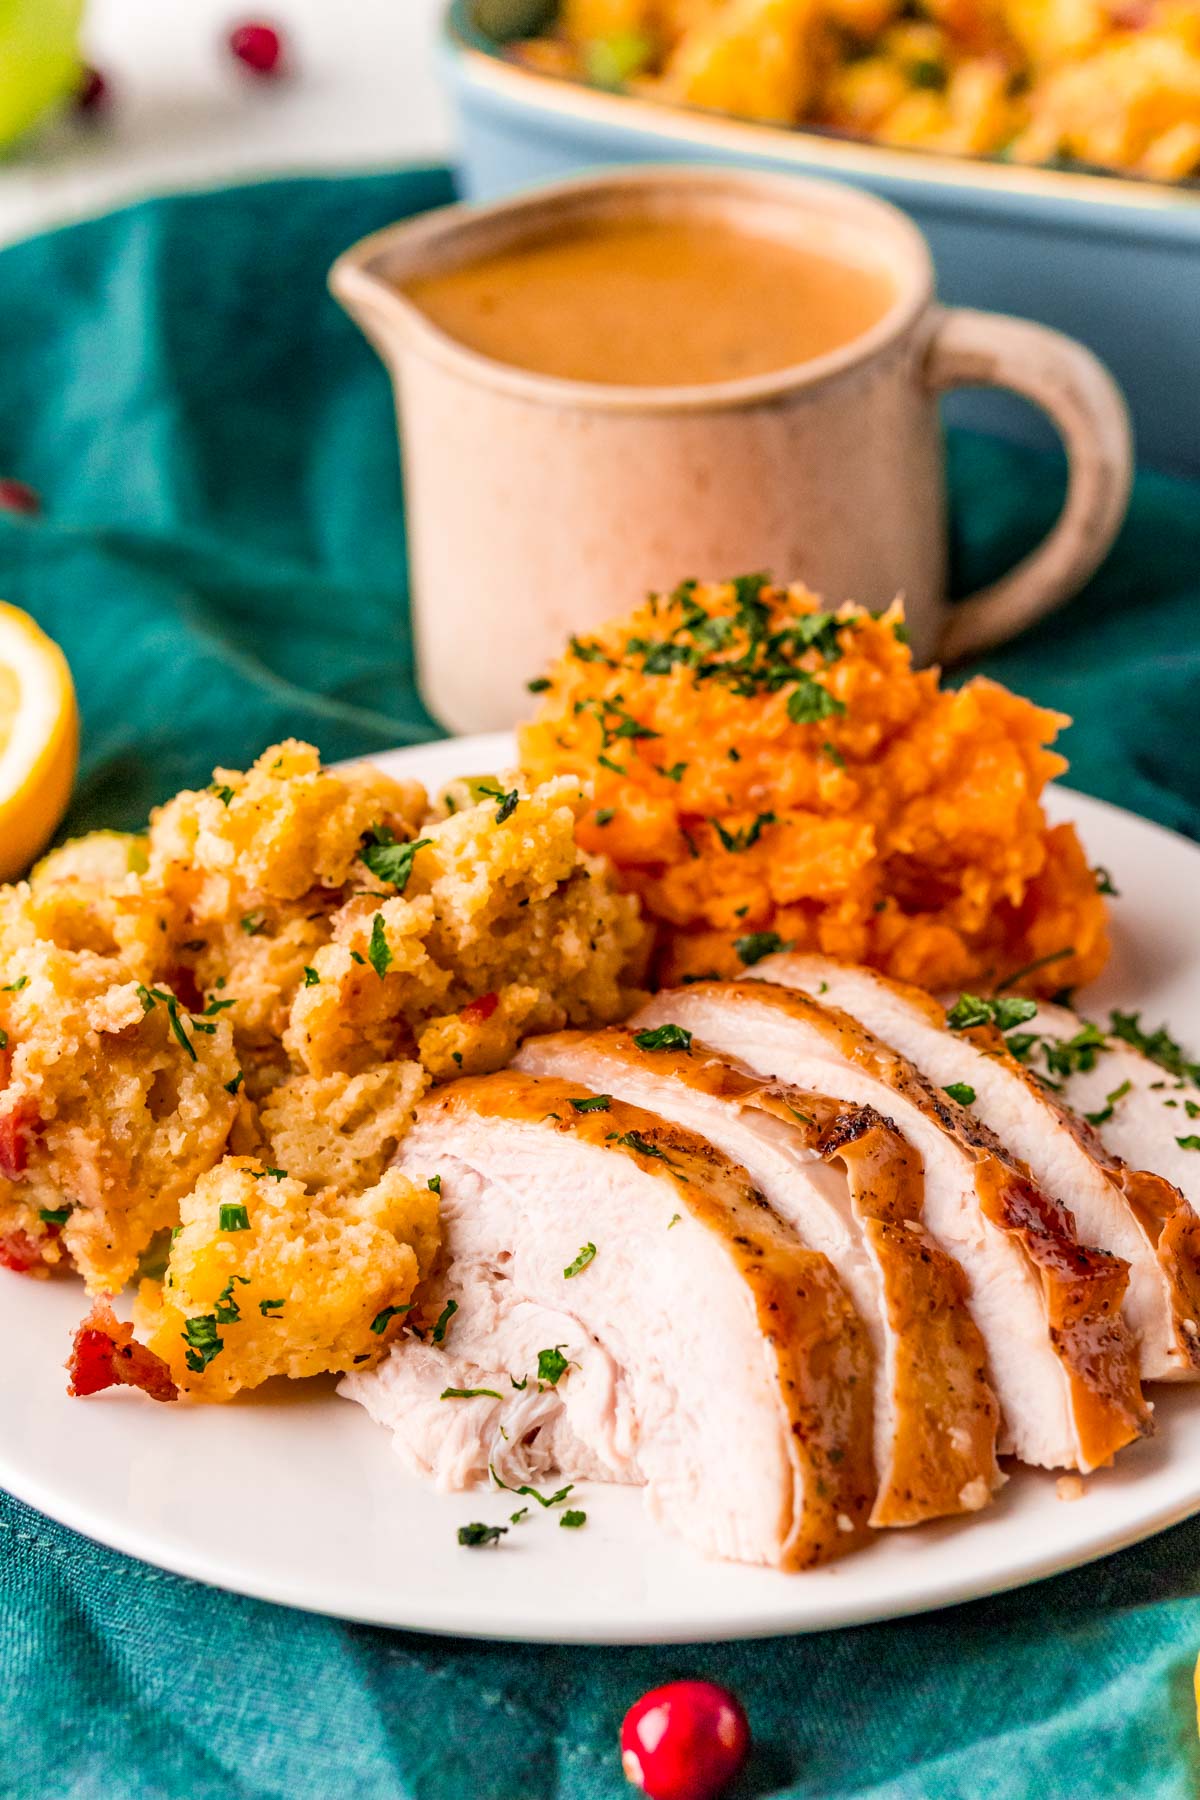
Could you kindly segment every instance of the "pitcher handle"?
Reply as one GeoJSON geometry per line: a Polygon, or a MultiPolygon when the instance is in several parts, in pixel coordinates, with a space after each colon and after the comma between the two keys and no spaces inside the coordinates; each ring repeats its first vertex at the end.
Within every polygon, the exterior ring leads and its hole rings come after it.
{"type": "Polygon", "coordinates": [[[936,393],[964,385],[1007,388],[1034,401],[1048,415],[1064,442],[1068,460],[1068,489],[1062,513],[1042,543],[1004,576],[952,608],[938,647],[938,660],[952,664],[1010,638],[1065,601],[1082,586],[1104,559],[1125,517],[1132,482],[1133,446],[1128,412],[1121,392],[1103,364],[1084,346],[1051,328],[1018,318],[967,309],[953,309],[941,313],[926,352],[925,380],[936,393]]]}

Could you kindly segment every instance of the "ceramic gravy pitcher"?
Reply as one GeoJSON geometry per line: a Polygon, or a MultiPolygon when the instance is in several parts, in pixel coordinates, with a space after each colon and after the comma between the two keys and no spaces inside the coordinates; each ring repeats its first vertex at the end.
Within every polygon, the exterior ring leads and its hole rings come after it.
{"type": "Polygon", "coordinates": [[[1087,349],[1050,329],[1011,317],[937,306],[929,250],[917,229],[890,205],[843,186],[779,175],[650,167],[566,182],[485,207],[452,206],[372,235],[345,253],[331,269],[331,289],[379,350],[395,381],[402,448],[420,686],[428,708],[457,733],[502,728],[529,711],[525,684],[576,634],[687,578],[718,579],[752,570],[807,583],[833,605],[850,598],[876,609],[904,595],[916,658],[951,662],[1009,637],[1070,596],[1106,554],[1126,511],[1133,462],[1126,408],[1112,379],[1087,349]],[[834,351],[768,374],[699,386],[635,387],[558,379],[488,359],[445,335],[401,290],[400,285],[580,223],[626,217],[695,217],[777,236],[829,257],[889,273],[895,296],[878,322],[834,351]],[[936,395],[959,384],[1010,387],[1043,407],[1065,440],[1070,472],[1065,510],[1041,546],[993,586],[952,607],[947,604],[944,457],[936,395]]]}

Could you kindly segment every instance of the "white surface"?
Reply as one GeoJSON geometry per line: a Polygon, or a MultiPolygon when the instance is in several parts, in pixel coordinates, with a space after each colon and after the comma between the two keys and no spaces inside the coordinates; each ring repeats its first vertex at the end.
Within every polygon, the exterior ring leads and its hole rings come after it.
{"type": "Polygon", "coordinates": [[[441,0],[245,0],[90,0],[84,34],[85,54],[111,83],[110,106],[93,122],[65,118],[0,156],[0,243],[161,191],[223,184],[281,173],[389,167],[444,158],[451,140],[431,58],[441,0]],[[227,54],[224,41],[231,24],[261,18],[279,24],[290,48],[290,73],[278,82],[255,81],[227,54]]]}
{"type": "MultiPolygon", "coordinates": [[[[504,1524],[515,1503],[500,1492],[440,1496],[404,1475],[384,1433],[324,1383],[284,1385],[223,1408],[155,1405],[125,1390],[75,1402],[66,1397],[62,1363],[85,1303],[72,1280],[41,1283],[0,1271],[0,1484],[70,1526],[159,1566],[258,1597],[382,1624],[470,1635],[567,1641],[692,1640],[820,1629],[914,1612],[993,1592],[1079,1564],[1200,1511],[1200,1392],[1156,1390],[1160,1434],[1120,1455],[1115,1469],[1090,1478],[1082,1500],[1060,1502],[1052,1476],[1019,1470],[992,1509],[970,1520],[883,1535],[871,1548],[828,1569],[793,1576],[701,1562],[657,1533],[643,1517],[637,1491],[582,1486],[571,1499],[589,1512],[585,1528],[563,1532],[552,1513],[537,1512],[493,1549],[460,1550],[455,1528],[472,1519],[504,1524]]],[[[1083,1000],[1096,1013],[1113,1004],[1145,1008],[1148,1024],[1167,1018],[1186,1043],[1200,1044],[1200,941],[1194,920],[1200,849],[1154,826],[1081,796],[1058,790],[1049,797],[1052,815],[1078,819],[1091,858],[1110,868],[1123,895],[1115,904],[1117,951],[1113,968],[1083,1000]]],[[[485,771],[511,761],[511,739],[496,737],[421,747],[378,759],[391,770],[436,784],[454,773],[485,771]]]]}

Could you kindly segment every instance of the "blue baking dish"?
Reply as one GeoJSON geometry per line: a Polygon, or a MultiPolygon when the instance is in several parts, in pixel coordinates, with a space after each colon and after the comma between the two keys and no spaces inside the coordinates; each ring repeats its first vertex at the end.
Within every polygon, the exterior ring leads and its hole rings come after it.
{"type": "MultiPolygon", "coordinates": [[[[589,88],[517,66],[473,23],[472,0],[454,0],[443,22],[442,59],[458,117],[462,186],[465,197],[482,200],[586,168],[638,162],[707,162],[800,172],[854,183],[903,207],[925,231],[934,252],[940,294],[947,302],[1021,314],[1058,328],[1088,343],[1114,371],[1131,404],[1141,461],[1200,475],[1200,189],[1103,175],[1021,167],[859,143],[814,132],[748,123],[589,88]]],[[[1024,431],[1024,423],[996,411],[997,397],[980,395],[974,421],[1024,431]]]]}

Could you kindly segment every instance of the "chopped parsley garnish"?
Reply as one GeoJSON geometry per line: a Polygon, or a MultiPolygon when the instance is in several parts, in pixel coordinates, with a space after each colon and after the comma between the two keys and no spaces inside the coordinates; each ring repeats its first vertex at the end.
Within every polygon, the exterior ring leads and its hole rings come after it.
{"type": "Polygon", "coordinates": [[[562,1502],[573,1490],[575,1483],[569,1483],[549,1496],[544,1496],[533,1486],[526,1484],[512,1487],[500,1478],[493,1464],[489,1464],[489,1473],[497,1486],[503,1490],[534,1499],[541,1507],[548,1509],[562,1502]]]}
{"type": "Polygon", "coordinates": [[[518,1509],[510,1515],[510,1523],[515,1525],[521,1522],[529,1516],[529,1507],[523,1507],[518,1509]]]}
{"type": "Polygon", "coordinates": [[[29,985],[29,976],[21,976],[16,980],[4,986],[0,991],[5,992],[19,992],[29,985]]]}
{"type": "Polygon", "coordinates": [[[68,1221],[72,1208],[68,1206],[63,1208],[50,1209],[44,1208],[39,1210],[38,1216],[40,1221],[46,1224],[57,1226],[62,1226],[68,1221]]]}
{"type": "Polygon", "coordinates": [[[586,1523],[587,1513],[581,1510],[567,1509],[560,1515],[559,1524],[560,1528],[577,1528],[582,1526],[586,1523]]]}
{"type": "Polygon", "coordinates": [[[428,1190],[440,1196],[442,1189],[442,1179],[439,1173],[428,1178],[427,1183],[428,1190]]]}
{"type": "MultiPolygon", "coordinates": [[[[997,984],[995,992],[999,994],[1016,985],[1027,976],[1043,968],[1076,955],[1074,946],[1064,946],[1012,971],[1003,981],[997,984]]],[[[1070,1000],[1064,1000],[1063,1004],[1068,1004],[1070,1000]]]]}
{"type": "Polygon", "coordinates": [[[597,762],[611,772],[621,777],[625,776],[627,772],[625,768],[602,753],[597,755],[597,762]]]}
{"type": "Polygon", "coordinates": [[[368,958],[375,973],[382,981],[392,963],[392,954],[387,941],[383,917],[381,913],[376,913],[373,917],[371,935],[368,951],[368,958]]]}
{"type": "Polygon", "coordinates": [[[1006,1044],[1009,1051],[1017,1061],[1023,1063],[1027,1062],[1031,1051],[1039,1040],[1036,1033],[1017,1033],[1010,1034],[1006,1039],[1006,1044]]]}
{"type": "Polygon", "coordinates": [[[798,684],[788,698],[787,711],[789,719],[794,723],[805,724],[818,722],[829,717],[844,714],[846,710],[845,705],[811,675],[804,675],[798,680],[798,684]]]}
{"type": "Polygon", "coordinates": [[[1115,1105],[1132,1090],[1132,1080],[1126,1080],[1108,1094],[1104,1107],[1094,1112],[1089,1112],[1084,1115],[1088,1123],[1097,1127],[1112,1118],[1115,1105]]]}
{"type": "Polygon", "coordinates": [[[476,784],[476,792],[482,798],[492,798],[499,802],[495,817],[495,823],[504,824],[515,812],[520,798],[519,791],[515,788],[506,792],[497,785],[480,782],[476,784]]]}
{"type": "Polygon", "coordinates": [[[962,1106],[972,1106],[976,1099],[975,1089],[967,1083],[959,1082],[946,1086],[942,1091],[962,1106]]]}
{"type": "Polygon", "coordinates": [[[675,1213],[672,1217],[668,1224],[668,1230],[681,1221],[682,1214],[675,1213]]]}
{"type": "Polygon", "coordinates": [[[247,1207],[243,1204],[221,1204],[219,1214],[220,1230],[224,1232],[236,1232],[250,1229],[247,1207]]]}
{"type": "Polygon", "coordinates": [[[225,1346],[217,1330],[217,1319],[214,1313],[186,1319],[182,1335],[184,1341],[189,1347],[185,1356],[186,1367],[194,1373],[201,1373],[225,1346]]]}
{"type": "Polygon", "coordinates": [[[575,659],[585,663],[601,663],[613,669],[617,666],[604,652],[597,643],[585,641],[572,634],[569,641],[569,652],[575,659]]]}
{"type": "Polygon", "coordinates": [[[443,1389],[439,1397],[441,1400],[486,1397],[501,1399],[501,1395],[498,1391],[485,1388],[464,1388],[448,1387],[443,1389]]]}
{"type": "Polygon", "coordinates": [[[304,980],[304,987],[310,987],[320,984],[321,979],[319,974],[315,969],[310,966],[305,966],[303,970],[304,980]]]}
{"type": "MultiPolygon", "coordinates": [[[[197,1060],[197,1053],[184,1027],[180,1014],[179,1003],[175,996],[167,991],[138,984],[136,991],[145,1013],[149,1013],[159,1002],[163,1003],[167,1011],[169,1027],[179,1043],[193,1062],[197,1060]]],[[[212,1026],[200,1026],[201,1029],[212,1030],[212,1026]]],[[[192,1020],[193,1029],[197,1029],[197,1021],[192,1020]]]]}
{"type": "Polygon", "coordinates": [[[1140,1012],[1125,1014],[1115,1010],[1110,1013],[1110,1029],[1113,1035],[1137,1050],[1176,1077],[1200,1084],[1200,1063],[1191,1060],[1163,1026],[1152,1032],[1145,1031],[1140,1024],[1140,1012]]]}
{"type": "Polygon", "coordinates": [[[236,1005],[236,1001],[232,999],[225,999],[209,998],[203,1010],[203,1017],[208,1018],[218,1015],[219,1013],[236,1005]]]}
{"type": "Polygon", "coordinates": [[[595,820],[597,826],[602,827],[607,826],[615,816],[615,809],[611,808],[603,808],[596,811],[595,820]]]}
{"type": "Polygon", "coordinates": [[[601,730],[601,748],[606,751],[621,740],[656,740],[661,734],[642,724],[629,712],[620,695],[615,696],[577,702],[577,711],[589,711],[595,714],[601,730]]]}
{"type": "Polygon", "coordinates": [[[679,1025],[668,1022],[658,1027],[645,1030],[634,1034],[633,1041],[638,1048],[646,1051],[677,1050],[690,1053],[692,1042],[692,1033],[679,1025]]]}
{"type": "Polygon", "coordinates": [[[669,1162],[666,1153],[646,1139],[644,1135],[634,1129],[624,1134],[610,1133],[610,1141],[631,1149],[645,1156],[669,1162]]]}
{"type": "Polygon", "coordinates": [[[946,1015],[946,1023],[951,1030],[966,1030],[991,1023],[1004,1033],[1036,1016],[1037,1001],[1021,997],[1006,997],[984,998],[964,993],[946,1015]]]}
{"type": "Polygon", "coordinates": [[[404,893],[410,878],[416,852],[434,842],[428,837],[397,844],[393,833],[388,827],[376,827],[366,833],[359,853],[360,859],[377,879],[393,886],[398,894],[404,893]]]}
{"type": "Polygon", "coordinates": [[[258,1303],[260,1313],[264,1318],[273,1313],[277,1313],[285,1304],[284,1298],[270,1298],[268,1299],[261,1299],[258,1303]]]}
{"type": "Polygon", "coordinates": [[[511,1388],[516,1391],[525,1391],[528,1385],[528,1376],[523,1376],[519,1382],[509,1374],[511,1388]]]}
{"type": "Polygon", "coordinates": [[[351,960],[361,966],[365,964],[365,960],[361,953],[351,948],[350,954],[351,960]]]}
{"type": "Polygon", "coordinates": [[[667,768],[656,764],[658,772],[665,778],[677,784],[680,782],[689,765],[685,762],[680,761],[667,768]]]}
{"type": "Polygon", "coordinates": [[[793,948],[793,943],[784,941],[776,931],[769,930],[744,935],[734,940],[734,949],[742,963],[747,966],[753,966],[766,957],[793,948]]]}
{"type": "Polygon", "coordinates": [[[235,1077],[230,1081],[224,1084],[225,1090],[235,1097],[244,1079],[244,1072],[239,1070],[235,1077]]]}
{"type": "Polygon", "coordinates": [[[408,1304],[387,1306],[375,1315],[370,1324],[370,1331],[376,1335],[382,1335],[393,1318],[405,1314],[413,1309],[413,1302],[408,1304]]]}
{"type": "Polygon", "coordinates": [[[582,1247],[572,1261],[563,1271],[564,1278],[570,1279],[576,1276],[586,1268],[593,1260],[597,1253],[595,1244],[589,1242],[582,1247]]]}
{"type": "Polygon", "coordinates": [[[249,1285],[247,1278],[232,1274],[215,1302],[215,1318],[220,1325],[240,1321],[240,1310],[233,1296],[233,1289],[235,1282],[241,1285],[249,1285]]]}
{"type": "Polygon", "coordinates": [[[491,1546],[497,1544],[503,1535],[507,1535],[508,1527],[489,1525],[482,1522],[472,1522],[458,1528],[457,1541],[461,1547],[476,1547],[491,1546]]]}
{"type": "Polygon", "coordinates": [[[1060,1041],[1046,1040],[1043,1044],[1043,1053],[1048,1071],[1059,1079],[1068,1079],[1072,1074],[1089,1072],[1095,1067],[1098,1056],[1110,1048],[1105,1035],[1094,1023],[1088,1022],[1072,1038],[1060,1041]]]}
{"type": "Polygon", "coordinates": [[[250,937],[260,934],[264,929],[267,921],[264,914],[248,914],[241,918],[240,925],[243,932],[250,937]]]}
{"type": "Polygon", "coordinates": [[[583,1114],[611,1110],[611,1095],[601,1094],[570,1100],[569,1103],[575,1112],[583,1114]]]}
{"type": "Polygon", "coordinates": [[[1200,1135],[1196,1134],[1188,1134],[1190,1135],[1176,1137],[1176,1141],[1179,1147],[1190,1150],[1200,1150],[1200,1135]]]}
{"type": "Polygon", "coordinates": [[[9,1040],[7,1031],[0,1027],[0,1051],[8,1047],[9,1040]]]}
{"type": "Polygon", "coordinates": [[[751,825],[731,833],[715,817],[709,820],[725,850],[735,854],[742,853],[751,848],[758,840],[765,825],[776,823],[776,815],[772,812],[765,812],[757,815],[751,825]]]}
{"type": "Polygon", "coordinates": [[[1110,872],[1104,866],[1097,866],[1092,871],[1097,893],[1110,897],[1121,897],[1115,886],[1110,872]]]}
{"type": "Polygon", "coordinates": [[[234,790],[227,785],[214,785],[211,790],[227,809],[234,797],[234,790]]]}
{"type": "Polygon", "coordinates": [[[837,747],[827,740],[822,746],[822,751],[834,764],[838,769],[844,769],[846,765],[844,756],[837,747]]]}
{"type": "Polygon", "coordinates": [[[526,682],[526,690],[532,694],[539,694],[548,691],[552,685],[551,680],[546,677],[538,677],[526,682]]]}
{"type": "Polygon", "coordinates": [[[906,623],[902,621],[895,621],[892,626],[894,637],[901,644],[907,646],[911,641],[911,633],[906,623]]]}
{"type": "Polygon", "coordinates": [[[446,1303],[433,1329],[431,1335],[432,1343],[440,1345],[444,1341],[450,1322],[458,1309],[458,1302],[452,1299],[446,1303]]]}
{"type": "Polygon", "coordinates": [[[570,1366],[570,1362],[562,1353],[563,1345],[538,1351],[537,1379],[541,1382],[546,1382],[554,1388],[570,1366]]]}

